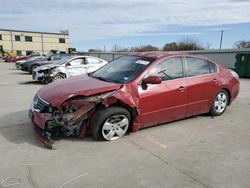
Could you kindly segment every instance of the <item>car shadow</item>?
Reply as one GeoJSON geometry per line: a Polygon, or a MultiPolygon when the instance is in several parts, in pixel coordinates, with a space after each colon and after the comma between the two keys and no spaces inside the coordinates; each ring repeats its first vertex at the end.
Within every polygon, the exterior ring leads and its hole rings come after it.
{"type": "MultiPolygon", "coordinates": [[[[22,75],[32,75],[30,73],[26,72],[24,72],[20,70],[21,72],[10,72],[9,74],[22,75]]],[[[18,71],[18,69],[14,69],[17,70],[18,71]]]]}
{"type": "Polygon", "coordinates": [[[9,68],[9,70],[19,70],[21,69],[15,68],[9,68]]]}
{"type": "Polygon", "coordinates": [[[29,85],[47,85],[43,83],[38,81],[25,81],[23,82],[18,82],[18,84],[29,85]]]}
{"type": "Polygon", "coordinates": [[[204,114],[202,114],[193,116],[180,119],[174,120],[169,122],[157,124],[157,125],[146,127],[141,128],[140,130],[145,130],[150,129],[156,127],[162,127],[160,126],[164,127],[164,125],[171,126],[179,126],[179,125],[175,123],[180,122],[184,122],[188,120],[195,119],[201,117],[213,119],[217,118],[215,117],[217,116],[212,116],[208,113],[204,114]]]}
{"type": "Polygon", "coordinates": [[[32,128],[28,118],[28,114],[27,111],[17,111],[19,112],[10,113],[0,117],[0,133],[2,137],[9,141],[9,142],[17,144],[21,144],[26,143],[37,146],[42,146],[36,138],[34,133],[34,129],[32,128]]]}

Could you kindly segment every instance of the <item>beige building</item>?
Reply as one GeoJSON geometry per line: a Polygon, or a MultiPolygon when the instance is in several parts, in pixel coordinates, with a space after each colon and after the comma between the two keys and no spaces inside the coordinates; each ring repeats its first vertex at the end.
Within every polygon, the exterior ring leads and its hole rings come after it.
{"type": "Polygon", "coordinates": [[[14,51],[19,55],[27,55],[33,52],[38,52],[41,54],[46,54],[50,52],[52,50],[56,50],[60,52],[61,53],[67,53],[67,50],[70,46],[70,40],[68,32],[53,33],[43,32],[36,32],[28,31],[12,30],[0,29],[0,50],[2,49],[5,51],[14,51]]]}

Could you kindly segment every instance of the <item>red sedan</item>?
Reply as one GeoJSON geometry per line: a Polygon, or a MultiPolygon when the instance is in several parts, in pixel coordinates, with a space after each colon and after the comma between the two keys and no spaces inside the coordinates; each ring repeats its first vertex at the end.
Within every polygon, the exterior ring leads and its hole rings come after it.
{"type": "Polygon", "coordinates": [[[48,147],[52,148],[53,139],[59,135],[84,137],[87,132],[90,132],[94,138],[102,140],[115,140],[121,137],[128,131],[133,132],[143,128],[176,120],[200,114],[209,113],[213,116],[217,116],[223,114],[226,109],[235,99],[239,92],[239,82],[238,75],[231,70],[225,68],[219,64],[204,57],[184,54],[172,54],[152,52],[144,52],[120,57],[91,74],[74,77],[50,84],[39,90],[32,102],[31,108],[29,112],[31,120],[35,127],[39,139],[48,147]]]}

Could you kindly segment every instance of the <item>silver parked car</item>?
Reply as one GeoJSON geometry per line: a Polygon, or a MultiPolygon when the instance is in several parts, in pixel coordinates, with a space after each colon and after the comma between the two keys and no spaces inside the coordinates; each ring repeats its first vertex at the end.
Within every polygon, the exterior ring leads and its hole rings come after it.
{"type": "Polygon", "coordinates": [[[45,65],[38,67],[37,68],[33,70],[32,75],[33,80],[42,81],[40,82],[47,83],[52,82],[56,80],[67,78],[72,76],[76,76],[82,74],[93,72],[108,63],[108,62],[99,58],[90,56],[68,56],[52,64],[45,65]]]}

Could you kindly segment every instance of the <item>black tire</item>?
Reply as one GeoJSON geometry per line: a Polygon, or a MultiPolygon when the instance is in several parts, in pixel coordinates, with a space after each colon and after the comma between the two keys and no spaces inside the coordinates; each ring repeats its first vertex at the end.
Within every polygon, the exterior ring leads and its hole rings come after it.
{"type": "Polygon", "coordinates": [[[46,84],[50,83],[49,79],[47,78],[46,77],[43,81],[44,84],[46,84]]]}
{"type": "Polygon", "coordinates": [[[65,79],[65,75],[60,73],[58,73],[52,78],[52,82],[63,79],[65,79]]]}
{"type": "Polygon", "coordinates": [[[102,131],[104,124],[109,118],[110,117],[117,115],[119,115],[126,116],[128,120],[128,126],[125,132],[129,129],[130,122],[131,120],[131,116],[129,112],[129,111],[124,108],[117,106],[110,106],[112,107],[100,109],[92,116],[90,124],[90,132],[93,137],[98,140],[104,140],[108,141],[108,140],[104,138],[102,131]]]}
{"type": "Polygon", "coordinates": [[[229,99],[227,91],[226,91],[223,89],[219,91],[215,96],[213,100],[213,102],[210,109],[210,115],[214,116],[218,116],[222,115],[225,111],[227,107],[229,99]],[[225,100],[218,100],[219,94],[222,98],[222,96],[225,96],[225,100]],[[220,102],[220,104],[216,104],[216,102],[220,102]],[[219,107],[220,106],[222,107],[219,107]]]}
{"type": "Polygon", "coordinates": [[[31,74],[35,68],[39,67],[39,65],[35,64],[36,65],[32,65],[30,71],[31,74]]]}

